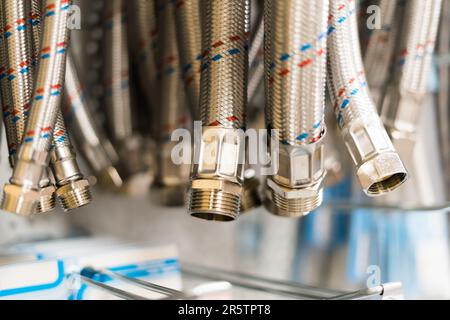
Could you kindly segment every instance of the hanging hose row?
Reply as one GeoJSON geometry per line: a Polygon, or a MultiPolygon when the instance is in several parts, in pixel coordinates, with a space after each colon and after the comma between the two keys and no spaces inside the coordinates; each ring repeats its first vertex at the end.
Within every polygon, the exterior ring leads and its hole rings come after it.
{"type": "Polygon", "coordinates": [[[358,28],[364,28],[363,20],[358,22],[357,1],[353,0],[254,0],[261,13],[251,27],[251,0],[154,0],[136,1],[114,0],[79,1],[82,9],[89,8],[99,18],[88,22],[90,36],[79,36],[69,51],[69,9],[72,2],[65,0],[0,0],[0,37],[1,98],[12,176],[4,188],[2,209],[25,215],[52,210],[58,197],[64,210],[78,208],[91,202],[90,184],[80,170],[72,141],[86,164],[101,186],[133,195],[151,194],[159,204],[169,206],[186,204],[190,216],[217,221],[231,221],[263,202],[267,210],[278,216],[300,217],[318,208],[322,203],[329,154],[338,159],[339,147],[326,145],[339,143],[335,131],[326,129],[325,112],[329,107],[335,115],[337,131],[350,156],[363,191],[370,196],[382,195],[399,187],[408,177],[400,155],[411,145],[402,141],[412,141],[423,101],[438,27],[441,0],[411,0],[407,1],[373,0],[380,10],[381,28],[369,32],[363,58],[358,28]],[[249,126],[265,127],[268,133],[262,144],[270,150],[264,153],[274,171],[265,176],[251,160],[249,126]],[[171,136],[178,128],[193,134],[181,155],[191,161],[178,163],[172,159],[180,143],[171,136]],[[99,81],[94,86],[84,74],[96,54],[101,61],[99,81]],[[257,124],[264,111],[265,125],[257,124]],[[331,100],[328,107],[326,90],[331,100]]]}

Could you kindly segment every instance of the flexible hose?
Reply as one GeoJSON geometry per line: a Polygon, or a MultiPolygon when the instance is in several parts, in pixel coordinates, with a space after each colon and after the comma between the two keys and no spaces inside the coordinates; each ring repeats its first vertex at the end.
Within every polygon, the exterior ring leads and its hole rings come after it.
{"type": "Polygon", "coordinates": [[[212,126],[237,129],[245,127],[245,110],[247,98],[246,88],[247,84],[248,60],[248,55],[249,7],[249,2],[245,0],[234,1],[226,0],[224,1],[204,1],[202,9],[203,32],[202,43],[204,57],[202,63],[201,88],[201,99],[200,104],[202,121],[204,126],[212,126]]]}
{"type": "MultiPolygon", "coordinates": [[[[250,106],[253,99],[255,98],[256,94],[263,84],[264,74],[264,54],[263,56],[264,48],[264,22],[263,13],[261,13],[255,30],[252,37],[249,52],[249,64],[248,87],[247,93],[248,95],[248,101],[250,106]]],[[[248,110],[249,117],[252,117],[253,110],[248,110]]]]}
{"type": "Polygon", "coordinates": [[[58,111],[60,106],[62,89],[64,79],[66,50],[69,33],[67,26],[68,12],[70,1],[64,0],[47,0],[44,4],[44,26],[42,32],[42,42],[40,60],[29,118],[27,122],[23,141],[20,147],[17,164],[14,168],[12,176],[10,180],[11,184],[5,185],[4,194],[2,205],[5,210],[20,213],[33,213],[36,208],[40,180],[48,164],[49,151],[51,144],[52,134],[58,111]]]}
{"type": "Polygon", "coordinates": [[[102,129],[95,120],[91,98],[87,94],[81,84],[80,77],[70,52],[67,58],[65,85],[65,93],[66,107],[64,110],[64,115],[67,120],[75,139],[76,144],[89,165],[103,184],[117,188],[121,186],[123,181],[119,175],[115,166],[118,160],[118,155],[109,139],[107,138],[102,129]]]}
{"type": "Polygon", "coordinates": [[[414,145],[414,135],[421,112],[423,100],[426,96],[434,49],[436,40],[442,2],[438,0],[422,1],[413,0],[406,3],[405,14],[400,43],[395,59],[395,65],[392,79],[389,84],[382,108],[383,121],[396,141],[398,136],[403,145],[408,144],[410,148],[404,148],[405,156],[409,156],[414,145]]]}
{"type": "Polygon", "coordinates": [[[173,131],[179,128],[185,128],[188,126],[189,116],[188,104],[184,102],[185,100],[181,76],[181,68],[177,40],[175,21],[175,11],[178,4],[170,0],[156,0],[156,6],[158,30],[162,30],[159,35],[160,47],[160,53],[158,62],[160,86],[159,109],[157,121],[158,125],[157,147],[159,151],[157,157],[158,170],[155,179],[155,184],[153,192],[156,196],[154,198],[159,204],[170,206],[178,206],[184,204],[184,198],[179,196],[185,192],[184,191],[188,182],[189,174],[189,166],[185,164],[176,165],[171,158],[171,152],[176,143],[170,138],[173,131]]]}
{"type": "Polygon", "coordinates": [[[272,214],[299,218],[315,209],[321,204],[323,191],[322,182],[325,175],[323,164],[323,136],[325,132],[324,119],[324,112],[326,77],[327,45],[326,39],[328,12],[328,0],[316,1],[312,4],[301,0],[283,1],[266,0],[264,9],[265,37],[265,76],[266,104],[265,109],[268,129],[277,131],[276,136],[270,135],[281,143],[279,151],[271,155],[272,160],[278,157],[279,171],[267,178],[266,199],[265,205],[272,214]]]}
{"type": "Polygon", "coordinates": [[[404,7],[402,1],[398,0],[379,0],[379,16],[382,20],[381,28],[372,30],[364,56],[364,65],[366,72],[367,80],[376,106],[379,108],[383,98],[382,93],[385,88],[390,76],[392,61],[399,38],[402,22],[404,7]]]}
{"type": "Polygon", "coordinates": [[[357,168],[357,175],[364,191],[371,196],[379,195],[397,188],[406,180],[407,173],[390,140],[379,118],[368,88],[362,61],[355,11],[355,3],[351,0],[330,0],[330,18],[331,24],[328,29],[328,85],[331,98],[336,114],[338,126],[347,147],[357,168]]]}
{"type": "Polygon", "coordinates": [[[112,139],[115,143],[125,144],[127,140],[133,135],[133,128],[129,76],[129,58],[127,41],[127,19],[124,0],[114,0],[105,2],[105,18],[104,23],[105,29],[103,49],[104,55],[104,79],[105,91],[104,104],[107,111],[108,128],[112,139]]]}
{"type": "Polygon", "coordinates": [[[174,14],[175,6],[171,0],[157,0],[157,13],[159,28],[161,30],[160,39],[161,52],[160,59],[158,64],[159,68],[161,88],[160,95],[159,131],[160,131],[159,141],[163,142],[168,141],[171,133],[181,125],[186,125],[186,121],[185,106],[182,102],[182,89],[180,78],[181,73],[180,66],[180,61],[178,53],[177,39],[175,27],[175,18],[174,14]]]}
{"type": "Polygon", "coordinates": [[[32,55],[30,25],[27,23],[30,10],[28,1],[21,0],[19,1],[3,0],[0,11],[2,16],[2,29],[4,33],[1,45],[2,67],[5,71],[2,71],[2,97],[4,109],[4,120],[11,166],[13,166],[18,149],[23,137],[31,100],[33,84],[32,55]]]}
{"type": "Polygon", "coordinates": [[[200,0],[178,0],[175,4],[176,30],[180,55],[182,77],[186,89],[190,107],[191,115],[194,120],[199,120],[199,105],[201,56],[201,27],[200,0]]]}
{"type": "Polygon", "coordinates": [[[235,220],[239,216],[241,206],[245,152],[245,137],[242,137],[240,129],[245,128],[246,122],[245,114],[247,101],[248,63],[248,42],[250,19],[250,0],[235,0],[213,1],[204,0],[202,4],[202,48],[203,56],[201,69],[200,102],[200,113],[203,127],[200,139],[196,139],[195,144],[188,205],[189,214],[195,217],[208,220],[225,221],[235,220]]]}
{"type": "Polygon", "coordinates": [[[158,53],[159,49],[158,34],[159,33],[157,25],[155,9],[156,4],[154,0],[145,0],[143,1],[129,1],[129,12],[133,19],[130,19],[130,39],[133,50],[129,53],[133,55],[133,59],[138,77],[138,81],[139,87],[146,101],[147,105],[142,109],[147,117],[146,123],[150,123],[150,132],[154,138],[156,137],[155,130],[158,124],[159,94],[159,88],[157,67],[158,53]]]}
{"type": "Polygon", "coordinates": [[[313,143],[320,138],[324,130],[324,108],[326,64],[326,24],[328,16],[328,1],[316,1],[312,4],[301,1],[266,1],[265,30],[266,91],[268,128],[279,130],[279,140],[285,144],[298,145],[313,143]]]}

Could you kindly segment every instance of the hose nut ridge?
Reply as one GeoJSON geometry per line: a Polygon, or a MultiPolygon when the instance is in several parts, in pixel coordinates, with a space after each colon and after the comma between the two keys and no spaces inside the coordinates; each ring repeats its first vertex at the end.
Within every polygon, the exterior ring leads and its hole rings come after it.
{"type": "Polygon", "coordinates": [[[244,146],[245,138],[242,131],[233,129],[223,128],[207,127],[203,129],[201,141],[198,150],[194,150],[194,166],[191,181],[188,208],[190,215],[207,220],[226,221],[231,221],[237,219],[240,211],[241,199],[244,169],[244,162],[245,150],[244,146]]]}

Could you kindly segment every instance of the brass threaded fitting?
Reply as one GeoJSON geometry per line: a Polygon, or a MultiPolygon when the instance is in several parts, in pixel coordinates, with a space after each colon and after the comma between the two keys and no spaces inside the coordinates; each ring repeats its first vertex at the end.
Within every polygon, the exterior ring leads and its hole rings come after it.
{"type": "Polygon", "coordinates": [[[39,203],[40,195],[39,191],[31,189],[24,188],[20,186],[13,184],[5,184],[3,191],[3,194],[1,206],[2,210],[3,210],[20,215],[26,216],[30,216],[35,213],[39,203]]]}
{"type": "Polygon", "coordinates": [[[90,203],[92,199],[89,182],[85,178],[80,180],[74,181],[67,184],[58,188],[56,192],[59,200],[64,211],[67,211],[81,207],[90,203]]]}
{"type": "Polygon", "coordinates": [[[55,195],[56,187],[53,185],[49,185],[45,187],[42,187],[39,191],[40,196],[39,198],[39,202],[37,206],[36,211],[37,214],[50,212],[51,211],[55,208],[56,204],[55,195]]]}
{"type": "Polygon", "coordinates": [[[240,211],[242,187],[235,183],[223,180],[198,179],[193,181],[189,193],[188,210],[191,216],[205,220],[220,221],[233,221],[237,219],[240,211]]]}
{"type": "Polygon", "coordinates": [[[320,206],[323,200],[323,188],[318,189],[317,193],[313,194],[309,197],[297,198],[293,198],[291,199],[284,197],[272,189],[268,188],[266,191],[266,197],[264,203],[265,208],[270,212],[275,215],[283,217],[296,218],[305,216],[315,209],[320,206]]]}

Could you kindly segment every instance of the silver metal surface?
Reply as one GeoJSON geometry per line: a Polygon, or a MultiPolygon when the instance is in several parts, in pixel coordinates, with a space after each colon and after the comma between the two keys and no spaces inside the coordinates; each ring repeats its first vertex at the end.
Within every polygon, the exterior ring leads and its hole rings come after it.
{"type": "Polygon", "coordinates": [[[209,220],[228,221],[236,219],[239,214],[242,189],[245,152],[245,140],[240,129],[245,128],[245,111],[247,103],[248,51],[248,35],[250,19],[250,4],[248,0],[202,1],[202,47],[203,57],[202,64],[200,108],[203,128],[201,138],[195,141],[194,152],[188,208],[190,214],[196,217],[209,220]]]}
{"type": "Polygon", "coordinates": [[[69,33],[67,26],[68,6],[70,2],[55,0],[47,0],[45,4],[45,13],[44,26],[42,30],[42,48],[39,69],[37,75],[32,104],[25,131],[25,137],[19,151],[18,160],[13,172],[10,182],[21,189],[20,195],[14,194],[8,199],[10,195],[5,191],[2,208],[8,211],[28,214],[29,209],[34,211],[38,204],[34,195],[39,192],[39,182],[43,173],[47,166],[53,128],[56,120],[56,116],[60,106],[65,69],[65,55],[69,33]],[[28,193],[33,197],[27,197],[30,201],[23,202],[23,196],[28,193]],[[50,10],[53,14],[47,14],[50,10]]]}
{"type": "Polygon", "coordinates": [[[416,140],[415,135],[423,106],[432,65],[432,58],[436,41],[442,2],[438,0],[425,1],[411,0],[406,3],[400,43],[394,61],[395,65],[390,83],[386,90],[386,95],[382,104],[381,113],[383,121],[397,149],[403,157],[411,157],[416,140]]]}
{"type": "Polygon", "coordinates": [[[370,87],[372,97],[377,108],[380,110],[385,88],[391,76],[392,63],[401,32],[402,22],[404,10],[404,2],[397,0],[380,0],[378,4],[379,8],[379,16],[381,20],[381,28],[372,29],[369,36],[368,43],[364,55],[364,64],[367,80],[370,87]]]}
{"type": "Polygon", "coordinates": [[[201,17],[200,6],[201,0],[189,0],[185,1],[181,1],[175,4],[176,29],[181,67],[181,72],[184,84],[187,91],[191,113],[193,120],[199,120],[200,115],[199,108],[201,65],[202,56],[201,53],[201,37],[202,33],[201,26],[201,17]]]}
{"type": "Polygon", "coordinates": [[[280,142],[280,146],[271,157],[278,166],[277,174],[267,178],[266,195],[266,208],[276,215],[296,217],[305,215],[319,206],[322,200],[322,181],[325,175],[323,163],[323,137],[325,133],[324,116],[326,64],[326,36],[328,13],[328,0],[316,1],[312,4],[301,1],[265,1],[265,58],[266,126],[277,131],[276,139],[280,142]]]}
{"type": "Polygon", "coordinates": [[[330,0],[330,12],[332,28],[328,38],[329,53],[328,58],[328,85],[338,124],[342,136],[356,167],[358,179],[365,193],[370,196],[381,195],[397,188],[407,179],[407,173],[402,162],[396,152],[379,118],[373,101],[370,95],[362,61],[357,26],[355,2],[336,0],[330,0]]]}

